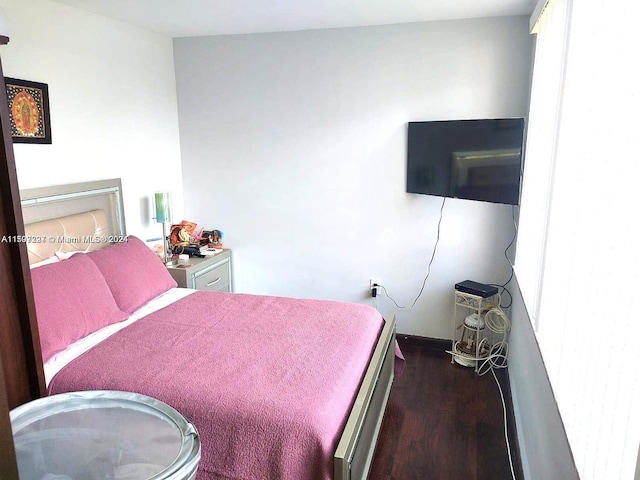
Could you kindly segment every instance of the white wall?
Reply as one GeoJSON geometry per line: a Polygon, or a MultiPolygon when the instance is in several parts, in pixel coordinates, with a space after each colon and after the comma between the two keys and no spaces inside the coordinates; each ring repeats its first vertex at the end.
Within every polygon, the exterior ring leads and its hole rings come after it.
{"type": "Polygon", "coordinates": [[[48,83],[51,112],[52,145],[16,144],[14,148],[20,189],[117,177],[122,178],[127,231],[145,238],[161,236],[161,228],[149,220],[148,199],[155,190],[175,189],[176,209],[182,209],[182,191],[177,109],[172,39],[47,0],[0,0],[8,24],[10,43],[0,50],[5,76],[48,83]]]}
{"type": "MultiPolygon", "coordinates": [[[[420,290],[435,241],[441,198],[405,194],[406,123],[410,121],[526,116],[532,40],[527,31],[527,17],[503,18],[280,33],[174,39],[174,50],[178,96],[186,216],[201,226],[223,229],[225,245],[234,249],[235,291],[373,303],[368,294],[369,277],[377,277],[400,305],[410,304],[420,290]]],[[[424,294],[413,309],[398,309],[384,297],[378,302],[381,312],[397,311],[399,332],[441,338],[450,338],[454,283],[467,279],[488,283],[506,281],[510,268],[503,254],[514,233],[511,207],[471,201],[446,200],[439,247],[424,294]]]]}
{"type": "Polygon", "coordinates": [[[527,480],[548,479],[578,480],[578,476],[563,424],[534,332],[519,289],[514,281],[513,291],[514,300],[511,312],[512,329],[509,340],[509,374],[513,405],[524,476],[527,480]]]}

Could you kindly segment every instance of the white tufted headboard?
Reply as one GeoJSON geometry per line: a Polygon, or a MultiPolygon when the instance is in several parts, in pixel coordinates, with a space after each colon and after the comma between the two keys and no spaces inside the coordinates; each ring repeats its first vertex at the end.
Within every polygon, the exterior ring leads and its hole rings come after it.
{"type": "Polygon", "coordinates": [[[88,251],[104,247],[126,235],[125,229],[121,182],[119,178],[107,180],[39,188],[26,190],[21,190],[21,201],[25,226],[25,234],[30,264],[48,259],[57,252],[88,251]]]}

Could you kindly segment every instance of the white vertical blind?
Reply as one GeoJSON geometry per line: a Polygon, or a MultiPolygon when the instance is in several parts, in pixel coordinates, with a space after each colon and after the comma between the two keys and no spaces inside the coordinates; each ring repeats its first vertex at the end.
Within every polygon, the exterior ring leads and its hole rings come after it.
{"type": "MultiPolygon", "coordinates": [[[[539,205],[544,211],[544,221],[531,214],[532,208],[524,192],[536,188],[528,184],[543,173],[526,169],[516,265],[517,280],[534,278],[534,288],[538,289],[536,312],[536,334],[581,479],[634,479],[640,441],[640,327],[636,305],[640,296],[640,240],[638,231],[640,199],[640,142],[639,121],[640,57],[636,29],[640,9],[634,0],[583,0],[572,4],[564,21],[570,27],[564,63],[564,78],[554,124],[553,146],[533,144],[550,140],[543,127],[535,132],[530,130],[527,143],[527,167],[546,169],[550,188],[539,205]],[[541,224],[545,234],[528,243],[523,237],[523,226],[532,218],[530,229],[541,224]],[[530,152],[543,152],[548,161],[531,164],[530,152]],[[544,262],[525,261],[529,255],[544,258],[544,262]]],[[[561,37],[551,42],[543,23],[537,41],[536,64],[547,49],[562,48],[561,37]]],[[[555,98],[541,98],[532,94],[532,104],[545,101],[556,102],[555,98]]],[[[530,128],[536,128],[533,107],[530,128]]],[[[540,75],[534,76],[533,93],[540,75]]],[[[550,18],[562,10],[554,7],[550,18]]]]}
{"type": "Polygon", "coordinates": [[[564,78],[565,52],[566,37],[568,30],[567,13],[569,6],[569,1],[560,1],[549,4],[542,11],[546,20],[537,23],[536,50],[528,124],[524,176],[525,180],[522,190],[518,242],[515,265],[519,284],[532,320],[537,327],[538,317],[539,289],[544,261],[544,246],[546,241],[547,209],[550,199],[554,167],[557,125],[560,111],[564,78]]]}

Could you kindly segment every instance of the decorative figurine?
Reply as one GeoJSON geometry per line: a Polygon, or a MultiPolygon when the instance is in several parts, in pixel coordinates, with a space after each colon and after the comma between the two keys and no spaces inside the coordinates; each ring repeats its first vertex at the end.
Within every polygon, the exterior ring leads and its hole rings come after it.
{"type": "Polygon", "coordinates": [[[222,249],[223,245],[221,239],[223,235],[221,230],[211,230],[209,231],[203,231],[201,234],[201,244],[205,244],[210,249],[222,249]]]}

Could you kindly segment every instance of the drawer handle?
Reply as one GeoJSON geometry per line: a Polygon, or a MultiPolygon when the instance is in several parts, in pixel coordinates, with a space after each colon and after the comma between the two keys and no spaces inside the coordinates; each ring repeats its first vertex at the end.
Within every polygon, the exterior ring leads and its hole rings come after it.
{"type": "Polygon", "coordinates": [[[218,277],[218,278],[206,284],[206,287],[209,287],[216,284],[217,283],[221,280],[221,277],[218,277]]]}

